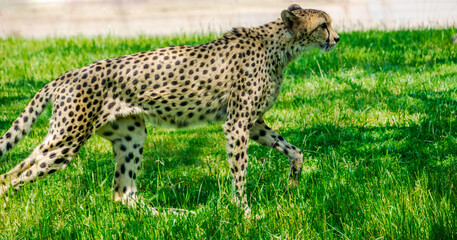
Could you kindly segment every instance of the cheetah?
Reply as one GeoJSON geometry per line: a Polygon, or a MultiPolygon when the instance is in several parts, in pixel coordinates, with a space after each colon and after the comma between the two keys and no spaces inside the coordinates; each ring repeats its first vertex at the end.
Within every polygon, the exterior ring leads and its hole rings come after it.
{"type": "Polygon", "coordinates": [[[234,203],[250,215],[246,194],[246,178],[248,163],[248,138],[260,144],[279,151],[288,157],[290,165],[290,180],[292,184],[297,182],[303,165],[303,153],[264,123],[263,115],[272,107],[280,92],[285,66],[306,50],[315,48],[330,52],[339,40],[338,34],[332,29],[330,16],[321,10],[303,9],[295,3],[281,13],[281,18],[261,26],[250,28],[236,27],[218,39],[204,44],[192,46],[172,46],[95,62],[81,68],[69,71],[49,83],[39,90],[7,132],[0,139],[0,157],[15,146],[30,130],[33,124],[51,100],[53,105],[48,132],[44,139],[25,160],[0,177],[0,195],[6,198],[9,188],[19,189],[23,185],[67,167],[86,141],[95,133],[108,140],[112,143],[116,164],[114,174],[113,195],[114,201],[133,206],[138,202],[136,180],[143,153],[143,148],[147,135],[145,121],[155,125],[181,128],[201,123],[224,121],[222,126],[227,142],[227,155],[232,181],[234,203]]]}

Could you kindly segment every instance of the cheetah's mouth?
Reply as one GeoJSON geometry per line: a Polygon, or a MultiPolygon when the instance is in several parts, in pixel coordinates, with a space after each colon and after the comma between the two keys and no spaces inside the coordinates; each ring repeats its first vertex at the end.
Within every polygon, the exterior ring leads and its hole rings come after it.
{"type": "Polygon", "coordinates": [[[337,44],[332,44],[329,42],[325,42],[324,44],[320,45],[321,50],[327,52],[329,52],[333,50],[336,45],[337,44]]]}

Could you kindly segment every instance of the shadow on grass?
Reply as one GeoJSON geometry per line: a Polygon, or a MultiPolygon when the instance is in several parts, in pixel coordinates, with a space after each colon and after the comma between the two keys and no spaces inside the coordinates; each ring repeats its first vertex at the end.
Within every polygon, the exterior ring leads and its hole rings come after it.
{"type": "MultiPolygon", "coordinates": [[[[411,97],[421,101],[417,111],[425,114],[419,123],[408,126],[383,126],[379,127],[365,126],[338,126],[331,124],[314,125],[303,128],[298,126],[279,133],[305,152],[308,158],[320,159],[322,163],[319,167],[327,169],[328,175],[337,164],[344,170],[344,160],[354,165],[353,177],[358,181],[369,180],[383,175],[386,170],[407,174],[406,178],[413,182],[424,173],[434,179],[446,178],[450,181],[441,181],[431,182],[433,192],[445,192],[452,182],[457,182],[457,162],[451,159],[456,153],[456,138],[457,122],[454,112],[457,106],[457,101],[449,97],[449,92],[422,92],[393,96],[393,98],[411,97]],[[390,166],[381,166],[385,158],[397,161],[390,166]]],[[[187,206],[195,207],[208,201],[209,197],[219,194],[222,181],[224,190],[230,188],[230,177],[221,173],[221,169],[213,169],[214,163],[206,163],[204,158],[225,160],[225,139],[220,128],[211,127],[191,130],[190,131],[160,132],[155,136],[151,136],[145,149],[143,164],[143,173],[139,179],[141,192],[151,195],[163,206],[178,207],[185,201],[187,206]],[[217,134],[218,140],[211,134],[217,134]]],[[[267,169],[263,174],[261,184],[269,184],[268,180],[286,179],[288,168],[287,158],[276,152],[271,152],[268,148],[252,144],[249,151],[252,157],[272,161],[283,168],[274,167],[267,169]],[[283,171],[278,177],[278,171],[283,171]]],[[[99,176],[112,180],[115,165],[112,153],[105,155],[97,156],[97,160],[84,163],[86,170],[99,169],[99,176]]],[[[260,177],[259,172],[250,171],[248,177],[248,190],[254,190],[252,180],[260,177]]],[[[265,195],[274,198],[278,190],[277,186],[267,187],[263,188],[265,195]]],[[[21,153],[11,153],[9,159],[23,159],[28,155],[21,153]]],[[[312,177],[316,180],[323,178],[326,170],[312,177]]],[[[331,96],[335,98],[351,96],[346,92],[340,92],[341,96],[331,96]]],[[[261,163],[252,160],[250,168],[261,163]]],[[[394,111],[399,109],[394,107],[394,111]]],[[[83,152],[79,154],[87,155],[83,152]]]]}
{"type": "MultiPolygon", "coordinates": [[[[382,91],[383,100],[387,103],[385,107],[390,112],[406,111],[410,114],[418,113],[423,114],[417,122],[410,122],[405,126],[394,126],[398,124],[389,124],[385,126],[374,127],[358,126],[348,126],[342,127],[331,124],[316,125],[307,128],[303,131],[293,130],[284,132],[284,137],[291,135],[298,139],[306,138],[308,143],[307,150],[314,152],[318,149],[332,148],[339,149],[340,153],[360,158],[371,158],[387,154],[391,156],[396,156],[402,163],[419,163],[418,167],[407,166],[412,169],[419,169],[425,165],[432,165],[457,153],[455,134],[457,130],[457,100],[451,97],[457,90],[452,89],[447,91],[430,92],[426,91],[417,91],[410,93],[395,95],[387,91],[382,91]],[[415,100],[413,106],[405,104],[405,98],[411,98],[415,100]]],[[[370,107],[376,109],[380,101],[377,95],[366,91],[346,90],[317,96],[316,99],[328,98],[333,99],[343,99],[352,110],[359,111],[370,107]],[[358,100],[351,100],[355,98],[353,93],[357,93],[358,100]]],[[[294,99],[304,105],[303,99],[294,99]]]]}
{"type": "Polygon", "coordinates": [[[208,128],[199,128],[186,131],[179,130],[171,132],[159,132],[156,136],[152,135],[146,146],[150,149],[145,151],[145,158],[143,166],[144,174],[139,178],[143,181],[144,191],[150,191],[154,194],[153,201],[165,206],[170,205],[170,207],[180,207],[185,200],[185,205],[193,207],[206,203],[209,197],[213,195],[217,195],[220,187],[220,183],[228,180],[228,176],[221,177],[222,173],[218,166],[222,163],[217,161],[221,159],[225,165],[225,137],[223,136],[221,127],[212,126],[208,128]]]}

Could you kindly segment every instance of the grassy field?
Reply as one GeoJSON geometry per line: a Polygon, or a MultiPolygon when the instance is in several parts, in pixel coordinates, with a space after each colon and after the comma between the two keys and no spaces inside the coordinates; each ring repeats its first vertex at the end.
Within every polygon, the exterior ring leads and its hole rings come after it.
{"type": "MultiPolygon", "coordinates": [[[[9,239],[340,239],[457,239],[457,46],[450,42],[454,29],[437,30],[371,31],[342,33],[340,42],[335,51],[327,53],[312,50],[287,67],[282,92],[275,106],[265,117],[267,123],[304,152],[306,161],[302,179],[297,188],[288,190],[288,161],[285,156],[251,142],[248,175],[248,199],[254,214],[265,215],[263,219],[245,219],[242,212],[230,203],[231,183],[225,153],[225,139],[219,124],[185,130],[160,129],[149,125],[142,169],[138,181],[141,195],[157,208],[182,208],[197,211],[196,215],[173,215],[151,216],[145,209],[129,209],[111,201],[114,162],[110,143],[94,135],[66,169],[25,187],[9,200],[8,209],[0,209],[0,238],[9,239]]],[[[0,134],[4,134],[35,93],[48,82],[65,71],[83,66],[97,60],[172,45],[203,43],[219,36],[188,35],[171,37],[140,37],[133,39],[108,37],[34,40],[18,39],[0,39],[0,134]]],[[[31,133],[13,150],[0,159],[0,173],[4,173],[27,156],[45,135],[51,108],[43,113],[31,133]]]]}

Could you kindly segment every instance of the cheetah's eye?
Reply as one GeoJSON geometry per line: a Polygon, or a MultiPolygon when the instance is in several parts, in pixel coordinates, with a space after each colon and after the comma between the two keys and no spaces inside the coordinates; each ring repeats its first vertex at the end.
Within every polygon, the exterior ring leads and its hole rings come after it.
{"type": "Polygon", "coordinates": [[[322,23],[320,26],[321,28],[326,29],[327,28],[327,24],[326,23],[322,23]]]}

